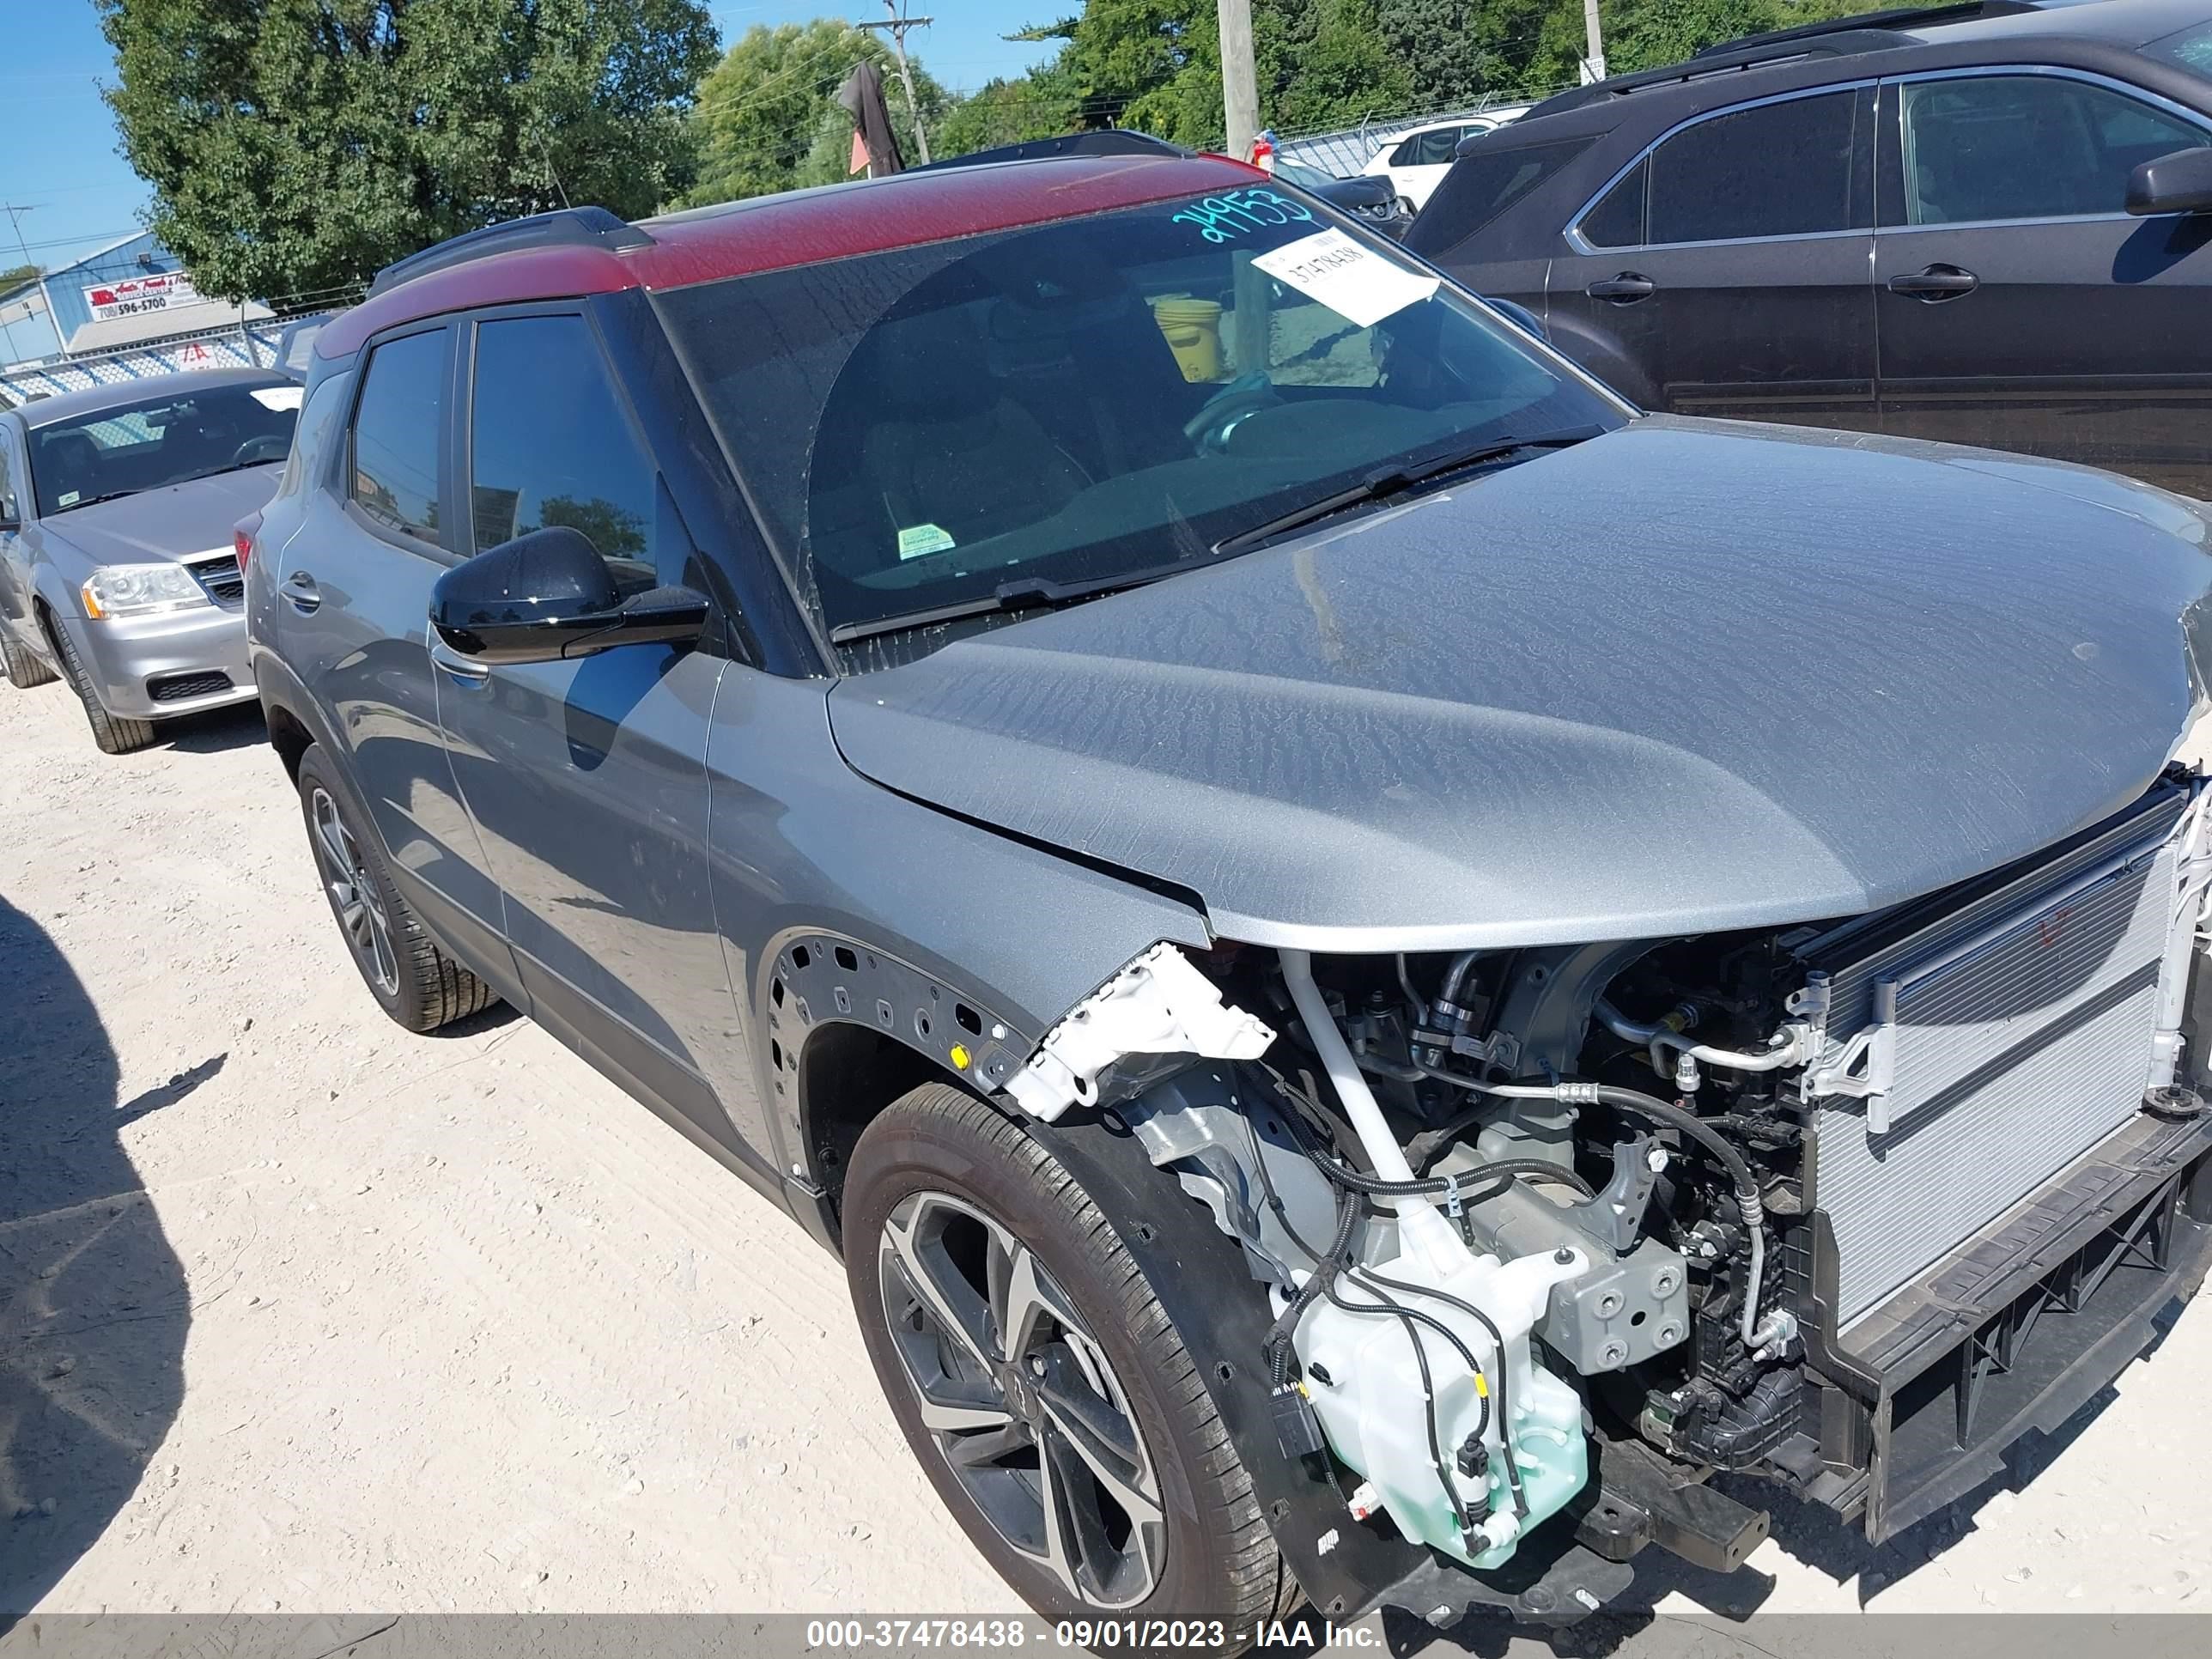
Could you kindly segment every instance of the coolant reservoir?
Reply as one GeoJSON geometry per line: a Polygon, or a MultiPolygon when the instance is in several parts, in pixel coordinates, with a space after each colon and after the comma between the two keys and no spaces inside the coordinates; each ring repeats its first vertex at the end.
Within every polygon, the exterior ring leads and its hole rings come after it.
{"type": "MultiPolygon", "coordinates": [[[[1292,1337],[1312,1404],[1334,1454],[1370,1483],[1401,1533],[1479,1568],[1497,1567],[1512,1557],[1519,1534],[1553,1514],[1581,1490],[1589,1473],[1581,1401],[1572,1388],[1534,1361],[1528,1334],[1546,1309],[1553,1285],[1588,1271],[1591,1260],[1581,1251],[1528,1255],[1507,1262],[1467,1251],[1454,1237],[1448,1253],[1429,1245],[1375,1267],[1380,1277],[1439,1291],[1488,1315],[1504,1341],[1503,1359],[1481,1322],[1436,1296],[1387,1289],[1392,1300],[1447,1325],[1481,1364],[1489,1399],[1456,1348],[1432,1327],[1413,1321],[1434,1389],[1437,1443],[1463,1503],[1475,1509],[1486,1498],[1490,1515],[1472,1537],[1462,1534],[1431,1449],[1422,1378],[1407,1322],[1391,1314],[1351,1312],[1320,1300],[1303,1317],[1292,1337]],[[1476,1475],[1461,1473],[1459,1450],[1480,1428],[1487,1468],[1476,1475]],[[1517,1518],[1504,1449],[1509,1437],[1528,1511],[1517,1518]]],[[[1337,1292],[1348,1303],[1380,1304],[1376,1291],[1358,1280],[1340,1278],[1337,1292]]]]}

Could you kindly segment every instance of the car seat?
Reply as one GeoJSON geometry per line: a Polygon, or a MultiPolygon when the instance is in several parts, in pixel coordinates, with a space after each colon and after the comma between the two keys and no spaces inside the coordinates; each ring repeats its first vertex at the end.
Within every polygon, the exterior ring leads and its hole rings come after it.
{"type": "Polygon", "coordinates": [[[59,505],[66,499],[88,499],[106,492],[104,462],[99,445],[83,431],[74,428],[38,435],[34,470],[44,501],[59,505]]]}

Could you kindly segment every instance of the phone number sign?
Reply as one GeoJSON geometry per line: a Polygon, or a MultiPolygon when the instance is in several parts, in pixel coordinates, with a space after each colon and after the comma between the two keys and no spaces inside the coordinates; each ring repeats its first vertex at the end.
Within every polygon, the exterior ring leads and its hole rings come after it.
{"type": "Polygon", "coordinates": [[[181,272],[151,274],[121,281],[89,286],[82,290],[94,319],[103,321],[155,312],[196,301],[198,297],[188,276],[181,272]]]}

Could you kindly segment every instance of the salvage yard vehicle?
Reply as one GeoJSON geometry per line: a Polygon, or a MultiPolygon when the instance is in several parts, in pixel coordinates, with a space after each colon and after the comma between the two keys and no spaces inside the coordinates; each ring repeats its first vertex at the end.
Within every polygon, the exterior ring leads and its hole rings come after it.
{"type": "Polygon", "coordinates": [[[1732,1569],[1769,1525],[1716,1470],[1757,1474],[1887,1539],[1991,1477],[2013,1443],[2091,1401],[2205,1272],[2212,1209],[2191,976],[2212,855],[2203,779],[2176,761],[2206,700],[2212,629],[2206,510],[2094,471],[1957,448],[1642,414],[1382,237],[1218,157],[1080,156],[924,172],[631,223],[583,209],[483,231],[403,261],[319,335],[293,460],[246,552],[252,664],[334,916],[378,1004],[418,1031],[507,1000],[842,1253],[865,1342],[901,1426],[959,1525],[1032,1606],[1055,1619],[1187,1620],[1224,1650],[1300,1595],[1333,1620],[1388,1604],[1446,1623],[1475,1604],[1568,1620],[1620,1594],[1648,1547],[1732,1569]],[[1219,307],[1222,361],[1200,375],[1156,313],[1170,296],[1219,307]]]}
{"type": "Polygon", "coordinates": [[[0,663],[19,689],[64,678],[82,704],[99,749],[117,755],[151,744],[161,720],[253,700],[258,694],[246,664],[243,579],[232,526],[269,498],[289,451],[301,391],[279,373],[221,368],[135,380],[47,398],[0,415],[0,663]]]}
{"type": "Polygon", "coordinates": [[[1508,131],[1473,139],[1408,235],[1410,245],[1468,285],[1538,311],[1556,345],[1647,408],[1687,414],[1781,420],[1996,447],[2105,466],[2198,498],[2212,496],[2212,337],[2201,325],[2212,281],[2212,9],[2206,0],[1989,1],[1862,15],[1724,44],[1681,64],[1595,82],[1547,99],[1508,131]]]}
{"type": "Polygon", "coordinates": [[[1528,105],[1497,107],[1474,114],[1423,124],[1386,140],[1363,169],[1364,175],[1382,179],[1397,192],[1401,213],[1408,219],[1420,212],[1449,170],[1459,147],[1468,140],[1506,127],[1528,112],[1528,105]]]}

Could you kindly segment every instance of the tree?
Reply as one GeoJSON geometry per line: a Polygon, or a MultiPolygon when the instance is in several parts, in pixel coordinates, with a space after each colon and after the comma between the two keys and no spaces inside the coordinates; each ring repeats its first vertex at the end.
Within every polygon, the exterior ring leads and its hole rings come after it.
{"type": "Polygon", "coordinates": [[[42,267],[33,264],[26,264],[7,268],[0,268],[0,295],[5,295],[16,289],[33,283],[42,273],[42,267]]]}
{"type": "MultiPolygon", "coordinates": [[[[701,162],[698,179],[684,199],[685,205],[702,205],[846,178],[853,124],[834,99],[836,89],[859,62],[872,63],[887,83],[887,104],[902,154],[911,161],[917,153],[904,94],[890,50],[881,39],[838,19],[817,18],[805,23],[754,27],[736,42],[702,81],[691,120],[701,162]]],[[[909,58],[923,119],[933,130],[951,100],[916,58],[909,58]]]]}
{"type": "Polygon", "coordinates": [[[227,299],[276,298],[356,283],[394,258],[471,228],[568,204],[598,204],[626,218],[646,215],[689,186],[696,169],[685,108],[714,58],[717,34],[701,0],[94,0],[118,62],[118,86],[108,94],[131,164],[154,187],[149,224],[181,258],[202,290],[227,299]]]}

